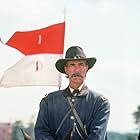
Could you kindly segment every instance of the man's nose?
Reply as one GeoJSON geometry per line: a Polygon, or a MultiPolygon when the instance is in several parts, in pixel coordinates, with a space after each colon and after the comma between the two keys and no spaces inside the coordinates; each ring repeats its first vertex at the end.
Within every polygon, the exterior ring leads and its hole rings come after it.
{"type": "Polygon", "coordinates": [[[75,72],[79,72],[80,70],[80,66],[76,65],[75,66],[75,72]]]}

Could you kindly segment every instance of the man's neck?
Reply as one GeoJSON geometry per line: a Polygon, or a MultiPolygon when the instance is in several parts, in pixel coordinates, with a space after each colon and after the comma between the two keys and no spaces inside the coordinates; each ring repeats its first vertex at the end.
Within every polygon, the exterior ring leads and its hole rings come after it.
{"type": "Polygon", "coordinates": [[[84,84],[83,82],[80,86],[73,86],[69,85],[69,88],[75,90],[79,89],[79,92],[81,90],[84,84]]]}

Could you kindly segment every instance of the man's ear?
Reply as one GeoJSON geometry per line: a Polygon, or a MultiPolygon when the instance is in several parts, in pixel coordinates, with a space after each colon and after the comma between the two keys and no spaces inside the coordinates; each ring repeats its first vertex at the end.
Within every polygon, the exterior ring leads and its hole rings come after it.
{"type": "Polygon", "coordinates": [[[66,76],[66,78],[70,78],[69,77],[67,73],[67,67],[65,65],[64,69],[66,76]]]}
{"type": "Polygon", "coordinates": [[[87,67],[87,73],[89,69],[88,68],[88,64],[87,67]]]}

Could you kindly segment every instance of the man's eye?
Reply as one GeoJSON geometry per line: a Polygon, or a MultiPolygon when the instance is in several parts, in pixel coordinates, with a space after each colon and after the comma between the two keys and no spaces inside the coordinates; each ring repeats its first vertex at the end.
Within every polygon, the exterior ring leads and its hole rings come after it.
{"type": "Polygon", "coordinates": [[[75,66],[75,64],[71,64],[68,66],[75,66]]]}
{"type": "Polygon", "coordinates": [[[85,64],[84,63],[80,63],[80,66],[85,66],[85,64]]]}

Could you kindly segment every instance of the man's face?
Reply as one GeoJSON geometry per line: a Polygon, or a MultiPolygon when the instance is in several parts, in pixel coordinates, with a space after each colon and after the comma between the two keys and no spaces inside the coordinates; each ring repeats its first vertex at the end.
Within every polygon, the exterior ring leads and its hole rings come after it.
{"type": "Polygon", "coordinates": [[[68,61],[65,66],[65,73],[68,75],[69,79],[71,85],[71,83],[74,84],[80,84],[78,85],[82,84],[86,77],[86,74],[88,70],[88,66],[85,60],[75,60],[73,61],[68,61]]]}

